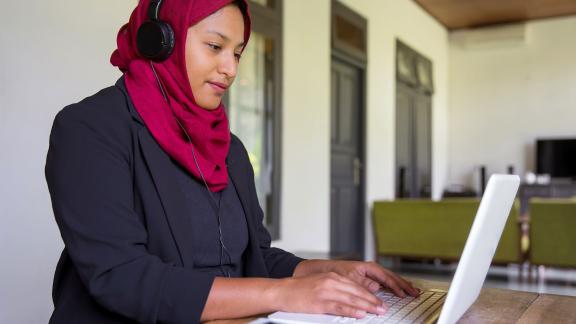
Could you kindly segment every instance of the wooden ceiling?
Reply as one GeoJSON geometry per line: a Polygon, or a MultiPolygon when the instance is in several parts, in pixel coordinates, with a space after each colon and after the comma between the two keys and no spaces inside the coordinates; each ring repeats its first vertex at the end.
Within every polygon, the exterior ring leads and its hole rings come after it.
{"type": "Polygon", "coordinates": [[[518,22],[536,19],[555,17],[571,15],[576,15],[576,0],[414,0],[430,14],[450,30],[479,27],[483,26],[508,23],[518,22]]]}

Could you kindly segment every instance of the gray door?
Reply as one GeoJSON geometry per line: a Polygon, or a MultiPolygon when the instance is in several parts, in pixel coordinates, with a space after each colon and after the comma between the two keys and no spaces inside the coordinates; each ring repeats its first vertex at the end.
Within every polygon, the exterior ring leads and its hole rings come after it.
{"type": "Polygon", "coordinates": [[[417,197],[424,198],[431,198],[431,192],[432,168],[431,153],[432,119],[431,99],[430,95],[419,93],[417,94],[414,109],[415,137],[415,170],[416,174],[414,186],[414,191],[417,197]]]}
{"type": "Polygon", "coordinates": [[[362,83],[362,71],[358,68],[337,59],[333,59],[331,73],[331,216],[331,252],[359,258],[363,257],[364,235],[364,218],[362,206],[362,144],[362,134],[361,129],[362,119],[362,98],[363,94],[362,83]]]}
{"type": "Polygon", "coordinates": [[[431,196],[431,116],[431,97],[399,82],[397,86],[396,131],[396,177],[397,197],[402,198],[422,198],[431,196]]]}

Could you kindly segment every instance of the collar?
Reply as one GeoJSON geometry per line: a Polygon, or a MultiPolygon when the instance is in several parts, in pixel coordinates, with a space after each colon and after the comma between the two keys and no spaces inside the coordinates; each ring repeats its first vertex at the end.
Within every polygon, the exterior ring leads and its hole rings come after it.
{"type": "Polygon", "coordinates": [[[124,94],[129,112],[133,119],[135,120],[142,125],[146,126],[145,125],[142,118],[141,117],[134,106],[132,101],[130,97],[125,84],[124,75],[122,75],[117,81],[115,85],[120,91],[124,94]]]}

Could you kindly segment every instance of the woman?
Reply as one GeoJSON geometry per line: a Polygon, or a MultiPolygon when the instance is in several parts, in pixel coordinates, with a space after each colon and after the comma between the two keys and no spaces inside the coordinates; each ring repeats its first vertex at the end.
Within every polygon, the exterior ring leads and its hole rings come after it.
{"type": "Polygon", "coordinates": [[[110,61],[125,73],[115,85],[64,109],[55,118],[46,165],[46,175],[55,215],[65,246],[56,271],[53,293],[55,309],[51,319],[52,323],[112,323],[143,322],[189,323],[215,319],[236,318],[280,310],[296,312],[327,313],[362,318],[367,312],[384,313],[386,308],[372,293],[382,285],[390,288],[399,296],[419,294],[409,283],[374,263],[344,261],[302,260],[285,251],[270,247],[270,236],[264,227],[254,185],[254,176],[245,150],[239,139],[230,134],[221,98],[236,76],[241,54],[250,36],[250,20],[245,1],[217,0],[142,0],[118,35],[118,47],[110,61]]]}

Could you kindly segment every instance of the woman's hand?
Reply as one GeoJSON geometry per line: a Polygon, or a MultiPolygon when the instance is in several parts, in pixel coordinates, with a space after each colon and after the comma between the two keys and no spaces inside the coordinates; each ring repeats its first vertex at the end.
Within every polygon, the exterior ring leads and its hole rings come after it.
{"type": "Polygon", "coordinates": [[[365,287],[352,280],[334,272],[329,272],[305,276],[288,278],[281,281],[276,292],[277,309],[288,312],[313,313],[325,313],[342,316],[358,318],[363,318],[368,313],[383,315],[386,311],[387,307],[365,287]]]}
{"type": "Polygon", "coordinates": [[[277,311],[312,313],[327,313],[345,317],[363,318],[367,313],[378,314],[384,314],[388,307],[372,293],[382,285],[389,287],[399,296],[404,296],[403,291],[414,296],[418,295],[418,291],[413,288],[408,282],[375,263],[347,261],[313,260],[306,260],[299,263],[294,272],[293,277],[282,279],[256,278],[215,278],[201,317],[201,321],[247,317],[277,311]]]}
{"type": "Polygon", "coordinates": [[[382,287],[388,288],[398,296],[403,298],[407,294],[415,297],[419,295],[420,291],[409,282],[397,275],[374,262],[347,261],[331,260],[307,260],[300,263],[294,272],[294,276],[305,276],[313,273],[334,272],[364,287],[371,292],[375,292],[382,287]]]}
{"type": "Polygon", "coordinates": [[[403,298],[407,294],[415,297],[419,295],[420,291],[416,288],[408,281],[374,262],[344,261],[333,261],[332,268],[331,270],[363,286],[371,292],[376,292],[383,286],[388,288],[398,296],[403,298]]]}

